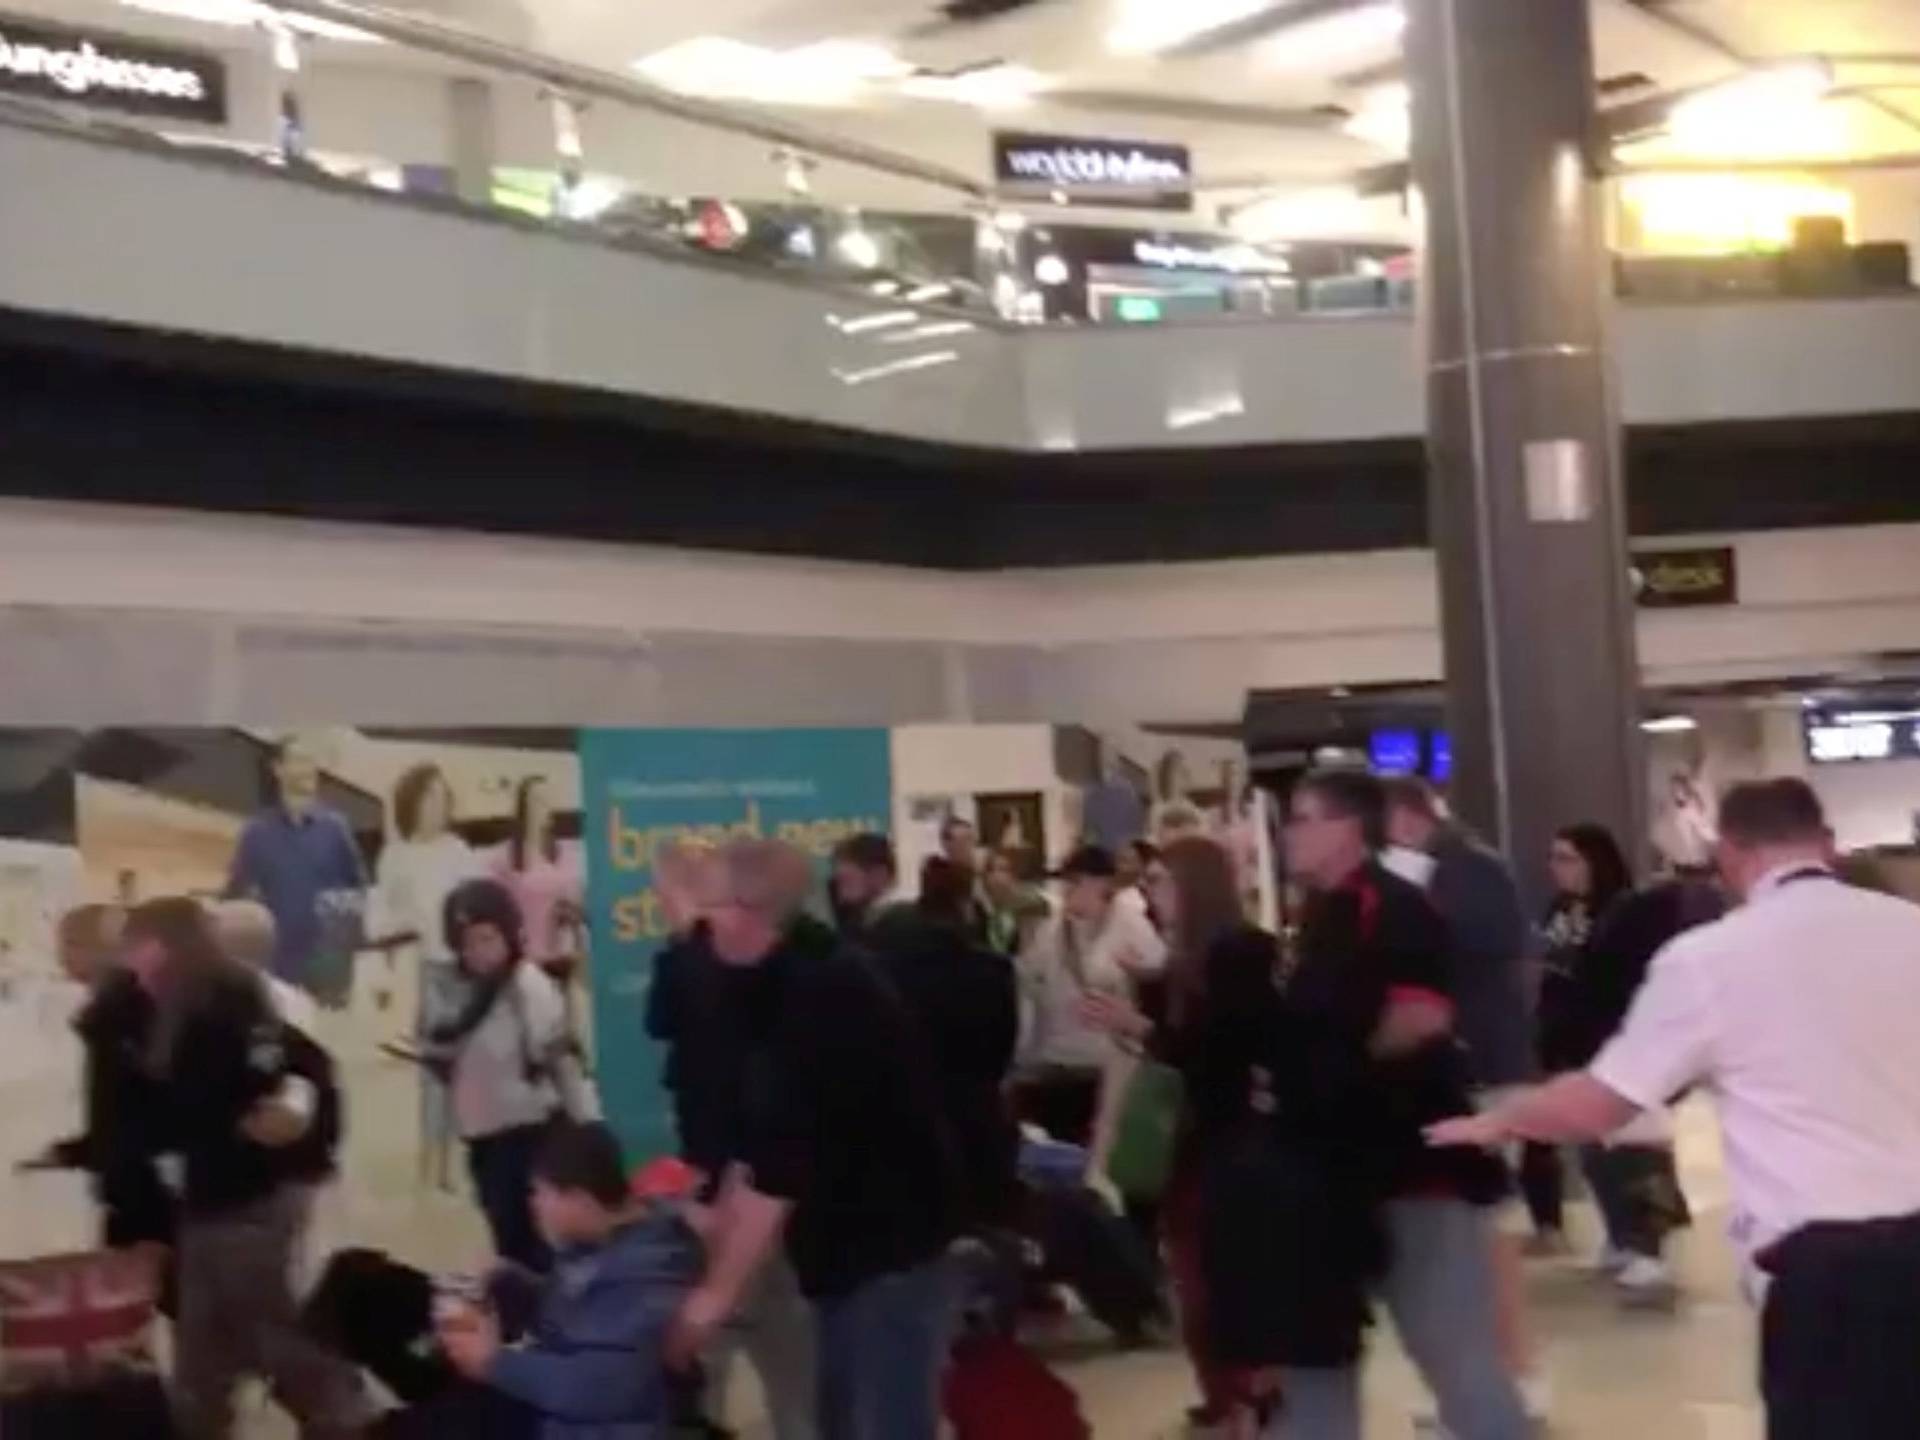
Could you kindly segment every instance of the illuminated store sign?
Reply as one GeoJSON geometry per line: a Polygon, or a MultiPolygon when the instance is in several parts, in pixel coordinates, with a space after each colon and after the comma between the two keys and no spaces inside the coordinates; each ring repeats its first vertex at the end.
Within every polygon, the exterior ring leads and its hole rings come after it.
{"type": "Polygon", "coordinates": [[[1169,240],[1139,239],[1132,243],[1133,260],[1142,265],[1169,269],[1214,270],[1238,273],[1249,272],[1285,274],[1291,269],[1285,260],[1267,256],[1246,245],[1203,247],[1169,240]]]}
{"type": "Polygon", "coordinates": [[[1920,758],[1920,711],[1887,711],[1808,715],[1804,724],[1808,757],[1815,763],[1839,763],[1920,758]]]}
{"type": "Polygon", "coordinates": [[[222,124],[227,118],[226,71],[222,61],[207,54],[148,43],[117,34],[0,16],[0,91],[38,98],[206,124],[222,124]]]}
{"type": "Polygon", "coordinates": [[[1637,604],[1652,608],[1730,605],[1738,602],[1736,553],[1731,546],[1699,549],[1634,552],[1632,559],[1637,604]]]}
{"type": "Polygon", "coordinates": [[[1156,142],[1082,138],[997,131],[993,138],[995,178],[1002,193],[1015,198],[1045,199],[1060,203],[1171,210],[1189,210],[1192,200],[1192,167],[1189,147],[1156,142]]]}

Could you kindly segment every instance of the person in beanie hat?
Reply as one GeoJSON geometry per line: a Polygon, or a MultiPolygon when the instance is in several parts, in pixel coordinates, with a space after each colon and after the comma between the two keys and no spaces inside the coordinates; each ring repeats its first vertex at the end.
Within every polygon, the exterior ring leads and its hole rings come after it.
{"type": "Polygon", "coordinates": [[[536,1271],[548,1270],[553,1256],[535,1224],[529,1201],[534,1162],[548,1127],[557,1117],[592,1118],[595,1108],[584,1081],[560,991],[539,966],[525,962],[522,915],[511,893],[496,880],[465,881],[449,894],[444,909],[445,937],[469,988],[458,1015],[423,1036],[426,1062],[448,1077],[456,1126],[466,1147],[474,1190],[486,1215],[497,1255],[536,1271]]]}

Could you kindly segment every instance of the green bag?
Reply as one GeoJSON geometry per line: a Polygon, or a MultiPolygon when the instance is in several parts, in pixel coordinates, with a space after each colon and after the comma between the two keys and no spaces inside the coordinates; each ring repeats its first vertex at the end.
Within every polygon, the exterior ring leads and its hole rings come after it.
{"type": "Polygon", "coordinates": [[[1121,1196],[1131,1200],[1154,1202],[1163,1196],[1170,1183],[1185,1101],[1185,1084],[1179,1071],[1163,1063],[1143,1057],[1129,1077],[1120,1104],[1105,1168],[1107,1176],[1121,1196]]]}

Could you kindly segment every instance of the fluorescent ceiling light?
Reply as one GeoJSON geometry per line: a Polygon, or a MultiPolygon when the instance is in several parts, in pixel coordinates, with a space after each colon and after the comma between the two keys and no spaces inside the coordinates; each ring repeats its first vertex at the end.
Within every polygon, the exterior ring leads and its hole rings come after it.
{"type": "Polygon", "coordinates": [[[900,309],[869,314],[849,319],[842,320],[829,316],[829,324],[835,324],[843,334],[853,335],[914,324],[921,319],[920,313],[912,310],[900,309]]]}
{"type": "Polygon", "coordinates": [[[1376,87],[1366,93],[1359,108],[1343,125],[1345,133],[1396,154],[1407,154],[1411,141],[1411,94],[1407,84],[1397,82],[1376,87]]]}
{"type": "Polygon", "coordinates": [[[308,37],[357,43],[384,43],[375,35],[341,23],[280,10],[256,0],[120,0],[125,7],[175,18],[204,23],[230,26],[269,25],[284,28],[308,37]]]}
{"type": "Polygon", "coordinates": [[[845,386],[856,386],[918,370],[954,363],[960,359],[958,351],[944,350],[923,353],[861,369],[843,370],[836,368],[832,372],[845,386]]]}
{"type": "Polygon", "coordinates": [[[1692,732],[1698,729],[1698,722],[1695,718],[1685,715],[1673,715],[1643,720],[1640,727],[1643,732],[1651,734],[1671,734],[1692,732]]]}
{"type": "Polygon", "coordinates": [[[844,231],[835,242],[834,249],[839,259],[853,268],[867,270],[879,268],[883,257],[879,243],[871,233],[857,228],[844,231]]]}
{"type": "Polygon", "coordinates": [[[896,344],[917,342],[924,340],[949,337],[972,332],[978,327],[970,322],[955,320],[933,322],[916,326],[912,329],[886,334],[880,337],[882,343],[896,344]]]}
{"type": "Polygon", "coordinates": [[[1045,88],[1045,79],[1037,72],[1022,66],[1000,63],[949,75],[911,74],[900,83],[901,93],[914,98],[962,104],[982,109],[1016,108],[1031,102],[1036,93],[1045,88]]]}
{"type": "Polygon", "coordinates": [[[1408,23],[1405,9],[1398,3],[1381,3],[1327,14],[1284,28],[1264,41],[1257,54],[1271,66],[1298,71],[1319,71],[1366,59],[1391,46],[1396,46],[1408,23]]]}
{"type": "Polygon", "coordinates": [[[688,94],[788,105],[841,105],[853,103],[875,82],[900,79],[912,69],[882,45],[861,41],[827,40],[783,52],[719,36],[700,36],[685,40],[633,63],[643,76],[669,89],[688,94]]]}
{"type": "Polygon", "coordinates": [[[1106,35],[1108,48],[1115,53],[1141,55],[1165,51],[1197,37],[1244,20],[1269,8],[1272,0],[1120,0],[1117,19],[1106,35]]]}

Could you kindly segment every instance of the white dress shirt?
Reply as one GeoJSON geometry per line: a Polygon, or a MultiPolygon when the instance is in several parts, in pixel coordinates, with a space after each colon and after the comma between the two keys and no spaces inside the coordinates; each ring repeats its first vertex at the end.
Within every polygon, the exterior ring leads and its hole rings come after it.
{"type": "Polygon", "coordinates": [[[1690,1084],[1708,1087],[1717,1101],[1734,1201],[1733,1238],[1750,1257],[1812,1221],[1867,1219],[1920,1212],[1920,906],[1846,885],[1810,866],[1777,869],[1758,884],[1748,904],[1722,920],[1680,936],[1658,956],[1623,1028],[1590,1067],[1592,1076],[1637,1106],[1658,1106],[1690,1084]]]}

